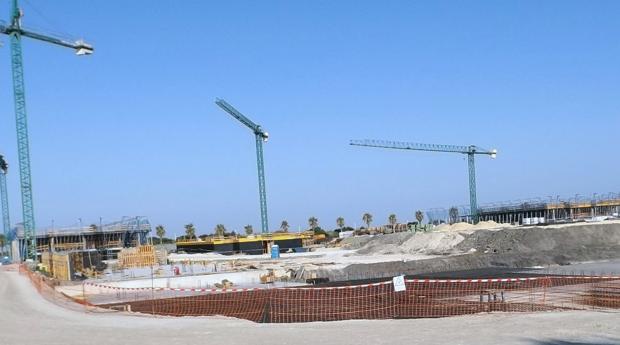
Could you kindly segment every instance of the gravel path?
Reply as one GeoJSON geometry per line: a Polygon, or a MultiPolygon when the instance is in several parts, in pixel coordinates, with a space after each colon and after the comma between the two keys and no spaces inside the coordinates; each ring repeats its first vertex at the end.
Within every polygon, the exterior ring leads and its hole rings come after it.
{"type": "Polygon", "coordinates": [[[255,324],[250,322],[219,318],[171,318],[128,315],[119,313],[86,313],[63,308],[45,300],[38,294],[26,279],[15,272],[0,271],[0,344],[13,345],[124,344],[128,345],[147,344],[152,345],[199,344],[376,344],[526,344],[555,345],[566,344],[620,344],[620,313],[571,312],[528,314],[489,314],[473,316],[436,319],[367,321],[353,321],[299,324],[255,324]]]}

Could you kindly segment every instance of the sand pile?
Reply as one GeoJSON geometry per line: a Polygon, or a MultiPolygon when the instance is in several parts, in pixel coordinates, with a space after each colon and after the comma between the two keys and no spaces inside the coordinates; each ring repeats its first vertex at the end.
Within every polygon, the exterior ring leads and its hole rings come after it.
{"type": "Polygon", "coordinates": [[[356,243],[352,243],[348,248],[352,249],[358,249],[357,254],[363,255],[374,254],[392,254],[403,253],[399,248],[412,237],[414,236],[414,233],[408,232],[400,233],[382,235],[372,236],[362,236],[366,239],[356,243]],[[355,248],[355,244],[360,245],[356,248],[355,248]]]}
{"type": "Polygon", "coordinates": [[[430,233],[417,233],[400,247],[401,249],[407,253],[414,254],[419,253],[433,255],[442,255],[456,253],[455,247],[464,240],[464,236],[458,233],[428,232],[430,233]]]}
{"type": "MultiPolygon", "coordinates": [[[[409,238],[396,248],[394,243],[382,248],[384,251],[397,250],[402,253],[408,251],[430,254],[452,254],[412,260],[399,260],[379,262],[367,264],[351,264],[343,269],[321,272],[331,280],[343,280],[377,278],[394,276],[398,274],[422,274],[434,272],[459,271],[497,267],[504,268],[525,268],[535,266],[562,265],[601,260],[620,259],[620,222],[602,222],[593,224],[583,223],[559,226],[529,227],[507,227],[499,229],[470,230],[470,233],[460,232],[441,231],[426,233],[419,233],[409,238]]],[[[380,251],[381,247],[377,245],[371,247],[367,245],[382,236],[377,236],[359,251],[373,248],[380,251]]]]}
{"type": "Polygon", "coordinates": [[[455,223],[451,225],[449,224],[444,223],[437,226],[433,229],[433,231],[444,232],[456,232],[463,231],[472,230],[474,226],[471,224],[463,222],[459,222],[461,223],[455,223]]]}
{"type": "Polygon", "coordinates": [[[455,223],[451,225],[447,224],[441,224],[437,226],[433,229],[434,231],[445,232],[461,232],[470,233],[477,230],[485,230],[500,229],[509,227],[513,227],[513,225],[505,223],[497,223],[493,221],[482,221],[475,225],[464,222],[455,223]]]}
{"type": "Polygon", "coordinates": [[[415,254],[438,255],[443,255],[459,253],[455,248],[458,244],[464,240],[464,236],[456,232],[431,232],[427,233],[405,233],[389,235],[377,236],[363,246],[357,251],[357,255],[374,255],[397,254],[415,254]]]}
{"type": "Polygon", "coordinates": [[[347,239],[343,244],[344,247],[350,249],[357,249],[357,255],[413,254],[436,255],[445,255],[465,253],[472,248],[466,248],[462,246],[457,247],[466,237],[481,230],[497,231],[498,230],[513,227],[509,224],[502,224],[491,221],[483,221],[475,225],[463,222],[452,224],[442,224],[434,228],[432,232],[422,233],[423,232],[413,233],[408,232],[373,236],[364,236],[356,238],[347,239]]]}

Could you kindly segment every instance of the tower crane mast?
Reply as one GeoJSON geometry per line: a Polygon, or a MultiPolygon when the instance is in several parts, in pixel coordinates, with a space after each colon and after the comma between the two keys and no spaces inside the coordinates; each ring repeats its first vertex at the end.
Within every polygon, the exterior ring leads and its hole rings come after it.
{"type": "Polygon", "coordinates": [[[408,150],[455,153],[466,154],[468,159],[469,186],[470,206],[470,212],[474,222],[478,222],[477,191],[476,193],[475,155],[489,155],[492,159],[496,158],[497,150],[487,150],[474,145],[465,146],[451,145],[414,143],[382,140],[372,140],[366,139],[364,140],[351,140],[349,145],[382,148],[408,150]]]}
{"type": "Polygon", "coordinates": [[[12,0],[9,24],[0,23],[0,33],[10,36],[13,87],[16,122],[18,155],[24,231],[24,239],[28,250],[24,257],[36,260],[37,256],[35,226],[35,220],[32,189],[32,184],[28,130],[23,67],[22,47],[21,42],[22,36],[64,47],[74,49],[77,55],[88,55],[93,53],[93,47],[81,40],[73,42],[65,39],[40,33],[23,28],[21,24],[22,13],[17,0],[12,0]]]}
{"type": "Polygon", "coordinates": [[[268,224],[267,206],[266,195],[266,191],[264,170],[263,149],[263,142],[267,141],[269,136],[267,132],[262,129],[261,126],[253,122],[237,110],[231,105],[222,99],[217,98],[215,102],[219,107],[250,129],[255,134],[258,176],[261,219],[261,227],[262,233],[269,233],[268,224]]]}

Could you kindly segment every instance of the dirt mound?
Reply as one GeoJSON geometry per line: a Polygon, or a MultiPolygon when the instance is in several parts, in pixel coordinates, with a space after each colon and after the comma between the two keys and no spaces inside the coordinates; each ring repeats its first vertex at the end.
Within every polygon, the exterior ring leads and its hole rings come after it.
{"type": "Polygon", "coordinates": [[[417,274],[498,267],[515,268],[523,268],[535,266],[560,265],[582,262],[620,258],[620,222],[604,222],[593,224],[575,224],[564,226],[532,227],[512,227],[488,230],[475,230],[469,233],[457,232],[445,232],[418,233],[414,235],[400,234],[397,239],[390,239],[391,235],[384,235],[380,242],[374,243],[376,237],[367,242],[357,253],[369,255],[389,252],[404,253],[451,254],[444,256],[420,260],[382,262],[370,264],[352,264],[341,270],[326,270],[318,274],[333,280],[360,279],[386,277],[402,274],[417,274]]]}
{"type": "Polygon", "coordinates": [[[353,249],[353,250],[362,248],[364,246],[375,239],[375,237],[379,237],[379,236],[383,237],[383,235],[364,235],[362,236],[354,236],[346,238],[341,241],[341,244],[342,248],[347,249],[353,249]]]}
{"type": "Polygon", "coordinates": [[[417,233],[401,233],[370,236],[354,237],[343,240],[343,246],[348,249],[358,249],[357,255],[413,254],[442,255],[465,253],[472,248],[457,248],[456,246],[464,240],[466,236],[475,232],[481,229],[487,229],[498,230],[510,225],[496,223],[493,221],[485,221],[474,225],[463,222],[452,224],[442,224],[434,228],[434,231],[426,233],[419,232],[417,233]]]}
{"type": "MultiPolygon", "coordinates": [[[[581,261],[588,260],[620,247],[620,224],[616,223],[586,224],[579,226],[556,227],[552,228],[541,227],[521,228],[511,228],[498,231],[480,230],[469,236],[456,247],[462,251],[474,249],[478,252],[497,254],[514,254],[526,258],[531,255],[545,255],[552,258],[553,263],[562,264],[570,258],[570,261],[581,261]]],[[[620,258],[620,250],[616,254],[620,258]]]]}
{"type": "Polygon", "coordinates": [[[482,221],[475,225],[471,224],[465,222],[455,223],[451,225],[447,224],[441,224],[435,227],[433,231],[446,232],[471,232],[476,230],[491,229],[500,229],[504,228],[513,227],[513,225],[504,223],[497,223],[493,221],[482,221]]]}
{"type": "Polygon", "coordinates": [[[361,255],[375,254],[390,253],[400,253],[400,247],[412,237],[414,236],[414,233],[408,232],[404,233],[398,233],[392,234],[378,235],[371,237],[369,241],[368,241],[358,249],[357,253],[361,255]]]}
{"type": "Polygon", "coordinates": [[[405,233],[377,236],[368,242],[357,251],[357,255],[374,255],[397,254],[415,254],[442,255],[458,253],[455,249],[456,245],[465,239],[464,235],[454,232],[431,232],[427,233],[405,233]]]}

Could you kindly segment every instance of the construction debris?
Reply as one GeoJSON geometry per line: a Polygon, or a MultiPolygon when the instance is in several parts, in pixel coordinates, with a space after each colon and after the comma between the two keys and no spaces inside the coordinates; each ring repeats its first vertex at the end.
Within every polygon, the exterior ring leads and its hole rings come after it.
{"type": "Polygon", "coordinates": [[[222,283],[215,283],[214,285],[216,288],[225,289],[231,288],[234,285],[233,282],[232,282],[227,279],[224,279],[220,282],[222,283]]]}

